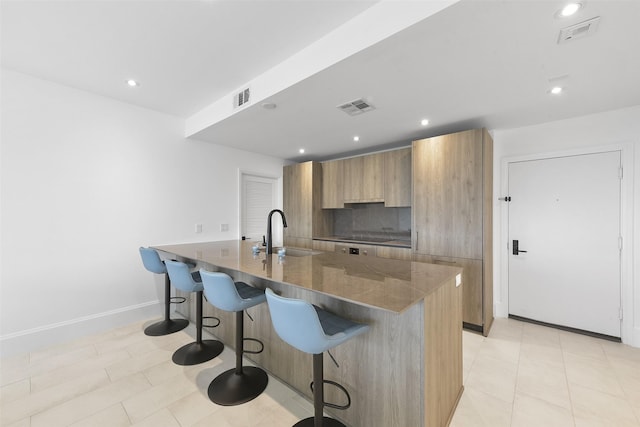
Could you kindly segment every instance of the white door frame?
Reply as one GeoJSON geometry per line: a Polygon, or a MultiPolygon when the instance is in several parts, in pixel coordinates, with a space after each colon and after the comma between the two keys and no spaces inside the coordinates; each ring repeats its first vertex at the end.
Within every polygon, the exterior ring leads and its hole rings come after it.
{"type": "MultiPolygon", "coordinates": [[[[238,168],[237,190],[238,198],[238,232],[237,239],[241,239],[242,235],[242,213],[243,191],[242,187],[243,179],[243,175],[249,175],[263,178],[276,180],[276,208],[282,209],[283,203],[282,176],[275,176],[271,174],[262,172],[238,168]]],[[[268,220],[265,217],[265,222],[268,220]]]]}
{"type": "MultiPolygon", "coordinates": [[[[623,244],[621,256],[621,305],[623,312],[623,318],[621,324],[621,338],[623,343],[640,347],[640,331],[634,331],[634,327],[633,268],[633,173],[634,147],[632,143],[622,143],[605,146],[588,147],[571,150],[539,153],[501,158],[500,175],[501,188],[495,198],[507,196],[509,186],[508,177],[509,164],[515,162],[549,159],[551,158],[620,151],[624,176],[621,182],[621,233],[623,240],[623,244]]],[[[493,265],[495,269],[500,271],[500,280],[494,282],[494,295],[500,298],[494,301],[497,317],[508,317],[509,286],[508,279],[509,252],[508,247],[508,232],[509,228],[508,203],[500,201],[500,226],[498,244],[494,244],[495,251],[494,255],[500,262],[499,266],[493,265]]]]}

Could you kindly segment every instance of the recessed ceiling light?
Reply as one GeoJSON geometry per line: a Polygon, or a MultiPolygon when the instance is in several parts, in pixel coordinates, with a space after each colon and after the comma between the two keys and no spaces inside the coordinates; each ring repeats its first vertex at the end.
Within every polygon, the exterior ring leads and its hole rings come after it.
{"type": "Polygon", "coordinates": [[[304,148],[300,148],[299,151],[300,154],[304,154],[305,153],[305,149],[304,148]]]}
{"type": "Polygon", "coordinates": [[[559,86],[554,86],[550,91],[550,93],[554,95],[558,95],[562,93],[563,92],[563,88],[559,86]]]}
{"type": "Polygon", "coordinates": [[[583,5],[579,2],[573,2],[566,5],[559,11],[559,15],[563,17],[567,17],[572,15],[576,13],[583,5]]]}
{"type": "Polygon", "coordinates": [[[422,119],[420,123],[423,126],[427,126],[429,124],[429,120],[427,119],[422,119]]]}
{"type": "Polygon", "coordinates": [[[139,82],[136,82],[138,81],[132,79],[128,79],[127,82],[128,86],[132,87],[136,87],[139,86],[139,82]]]}
{"type": "Polygon", "coordinates": [[[358,142],[360,138],[358,137],[360,136],[354,136],[353,139],[354,142],[358,142]]]}

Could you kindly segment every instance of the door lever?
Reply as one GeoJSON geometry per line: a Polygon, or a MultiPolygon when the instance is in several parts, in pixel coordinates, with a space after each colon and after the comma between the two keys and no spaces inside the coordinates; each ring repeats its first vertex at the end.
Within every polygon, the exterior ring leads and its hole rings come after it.
{"type": "Polygon", "coordinates": [[[519,250],[519,241],[517,240],[513,240],[512,247],[512,251],[513,255],[519,255],[520,252],[525,253],[528,251],[523,250],[519,250]]]}

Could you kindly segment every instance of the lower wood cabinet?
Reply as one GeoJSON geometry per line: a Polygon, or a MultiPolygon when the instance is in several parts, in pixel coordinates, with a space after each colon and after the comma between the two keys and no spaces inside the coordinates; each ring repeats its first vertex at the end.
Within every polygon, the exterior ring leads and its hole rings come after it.
{"type": "Polygon", "coordinates": [[[411,248],[394,247],[386,246],[377,246],[376,253],[377,257],[395,259],[408,261],[412,260],[412,253],[411,248]]]}
{"type": "Polygon", "coordinates": [[[335,242],[331,241],[320,240],[316,240],[314,239],[312,243],[312,249],[315,250],[326,252],[334,252],[335,250],[335,242]]]}
{"type": "Polygon", "coordinates": [[[482,330],[483,320],[483,261],[471,259],[414,254],[413,258],[416,261],[453,266],[463,268],[463,275],[462,279],[463,283],[463,321],[468,328],[482,330]]]}

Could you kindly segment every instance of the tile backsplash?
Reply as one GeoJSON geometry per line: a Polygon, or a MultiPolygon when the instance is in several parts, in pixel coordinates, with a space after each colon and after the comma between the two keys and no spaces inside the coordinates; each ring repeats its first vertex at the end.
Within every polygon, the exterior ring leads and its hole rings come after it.
{"type": "Polygon", "coordinates": [[[407,207],[398,208],[394,207],[384,207],[384,203],[363,203],[359,204],[349,204],[347,208],[334,210],[334,234],[339,237],[345,237],[366,240],[367,237],[376,238],[388,238],[388,240],[409,240],[411,231],[411,208],[407,207]]]}

